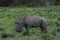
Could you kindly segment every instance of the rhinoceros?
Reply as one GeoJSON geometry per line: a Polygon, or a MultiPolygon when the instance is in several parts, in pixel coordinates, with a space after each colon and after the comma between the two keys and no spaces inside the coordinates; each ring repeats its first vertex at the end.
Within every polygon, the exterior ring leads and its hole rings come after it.
{"type": "Polygon", "coordinates": [[[29,29],[34,28],[35,28],[39,27],[43,33],[47,33],[47,21],[44,17],[38,16],[25,16],[20,19],[16,21],[17,26],[16,29],[17,32],[21,32],[24,26],[26,29],[27,34],[29,31],[29,29]]]}

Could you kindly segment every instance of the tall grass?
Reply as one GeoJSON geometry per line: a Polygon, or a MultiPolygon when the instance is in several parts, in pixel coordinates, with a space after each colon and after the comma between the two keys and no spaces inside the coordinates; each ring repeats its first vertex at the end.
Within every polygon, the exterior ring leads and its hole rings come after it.
{"type": "Polygon", "coordinates": [[[48,21],[48,34],[47,34],[46,40],[60,40],[60,6],[54,6],[54,7],[38,7],[38,8],[37,7],[0,7],[0,40],[43,40],[43,38],[42,38],[42,34],[39,28],[33,29],[33,32],[32,29],[30,31],[31,32],[31,36],[22,36],[24,31],[25,32],[26,30],[23,28],[23,32],[20,33],[18,33],[15,31],[16,25],[15,22],[17,19],[19,19],[24,16],[30,15],[33,16],[33,15],[39,15],[39,16],[42,16],[45,17],[47,20],[48,21]],[[11,35],[9,36],[5,39],[1,37],[3,33],[3,34],[6,33],[7,35],[11,35]],[[33,33],[34,32],[34,33],[33,33]]]}

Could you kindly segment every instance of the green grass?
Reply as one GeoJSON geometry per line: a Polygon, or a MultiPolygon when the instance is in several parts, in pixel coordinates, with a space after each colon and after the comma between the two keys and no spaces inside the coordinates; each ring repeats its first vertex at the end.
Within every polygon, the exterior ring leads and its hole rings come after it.
{"type": "Polygon", "coordinates": [[[56,30],[59,28],[60,31],[60,9],[60,6],[55,6],[51,7],[0,7],[0,29],[3,28],[5,30],[0,30],[0,40],[43,40],[42,35],[42,34],[39,28],[33,29],[33,31],[32,30],[31,28],[30,30],[31,34],[30,32],[31,36],[23,36],[22,37],[23,33],[24,32],[27,30],[23,29],[23,32],[19,33],[18,33],[14,30],[16,26],[15,22],[18,18],[19,19],[24,16],[29,15],[33,15],[31,16],[36,15],[42,16],[46,18],[48,22],[48,32],[46,40],[60,40],[60,32],[56,30]],[[9,37],[5,39],[6,38],[1,38],[1,36],[3,33],[10,34],[10,36],[9,37]],[[35,32],[33,33],[31,32],[35,32]]]}

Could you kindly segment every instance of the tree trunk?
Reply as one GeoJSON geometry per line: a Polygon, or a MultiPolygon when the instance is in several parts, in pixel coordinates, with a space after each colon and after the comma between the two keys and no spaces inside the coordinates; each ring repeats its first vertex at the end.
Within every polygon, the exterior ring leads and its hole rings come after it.
{"type": "Polygon", "coordinates": [[[49,0],[45,0],[45,6],[50,6],[50,1],[49,0]]]}

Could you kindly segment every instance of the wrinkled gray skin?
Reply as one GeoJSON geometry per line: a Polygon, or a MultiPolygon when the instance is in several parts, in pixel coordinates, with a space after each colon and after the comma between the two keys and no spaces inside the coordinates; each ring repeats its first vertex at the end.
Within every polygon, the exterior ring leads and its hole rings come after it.
{"type": "Polygon", "coordinates": [[[45,33],[47,33],[47,22],[45,18],[40,16],[25,16],[23,17],[19,20],[17,20],[16,24],[17,22],[17,26],[16,30],[17,32],[21,32],[24,26],[26,28],[26,32],[30,32],[28,30],[31,28],[35,28],[40,27],[42,32],[45,33]]]}

